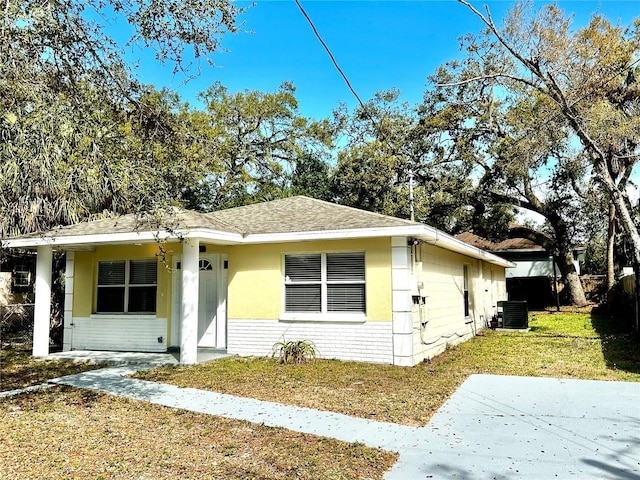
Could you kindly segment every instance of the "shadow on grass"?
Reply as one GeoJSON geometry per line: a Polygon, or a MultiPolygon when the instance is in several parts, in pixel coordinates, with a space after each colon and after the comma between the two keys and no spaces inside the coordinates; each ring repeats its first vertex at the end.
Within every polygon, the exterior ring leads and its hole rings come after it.
{"type": "MultiPolygon", "coordinates": [[[[130,369],[126,367],[113,367],[93,371],[83,372],[55,379],[51,382],[61,385],[69,386],[85,390],[91,390],[97,392],[107,393],[137,400],[152,402],[167,406],[173,406],[166,403],[167,391],[173,392],[179,388],[177,387],[162,385],[147,381],[128,378],[124,376],[134,372],[136,368],[130,369]]],[[[168,398],[172,398],[169,393],[168,398]]]]}
{"type": "Polygon", "coordinates": [[[44,359],[37,359],[31,356],[31,345],[27,343],[11,343],[7,342],[0,345],[0,392],[29,387],[47,382],[49,379],[100,368],[94,364],[55,361],[44,359]]]}
{"type": "Polygon", "coordinates": [[[620,370],[631,373],[640,374],[640,338],[637,334],[633,333],[633,328],[631,322],[620,317],[610,317],[603,311],[594,309],[591,314],[591,322],[594,329],[600,337],[602,346],[603,355],[606,363],[609,368],[620,370]]]}

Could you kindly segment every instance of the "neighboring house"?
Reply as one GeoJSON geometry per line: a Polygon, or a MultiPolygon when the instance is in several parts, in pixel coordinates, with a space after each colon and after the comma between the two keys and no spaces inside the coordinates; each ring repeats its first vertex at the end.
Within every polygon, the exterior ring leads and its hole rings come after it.
{"type": "Polygon", "coordinates": [[[198,348],[218,348],[237,355],[269,355],[278,340],[312,340],[320,357],[410,366],[416,364],[473,335],[485,326],[487,317],[494,313],[497,300],[506,300],[505,269],[512,263],[422,224],[299,196],[205,214],[175,209],[158,224],[150,217],[131,215],[61,227],[48,232],[4,240],[5,247],[37,249],[36,310],[33,351],[36,356],[48,355],[51,267],[52,249],[66,250],[64,350],[164,351],[179,347],[181,364],[196,363],[198,348]]]}
{"type": "Polygon", "coordinates": [[[33,252],[23,251],[10,252],[2,251],[0,255],[0,335],[11,332],[21,331],[33,324],[33,311],[34,291],[35,269],[36,259],[33,252]]]}
{"type": "MultiPolygon", "coordinates": [[[[554,263],[552,255],[543,247],[528,239],[522,238],[514,238],[495,243],[469,232],[465,232],[455,237],[460,240],[491,252],[513,263],[515,267],[506,269],[507,289],[510,300],[526,300],[530,307],[536,308],[545,306],[554,302],[553,280],[561,275],[554,263]]],[[[576,247],[573,252],[575,270],[580,276],[580,262],[584,260],[585,247],[576,247]]]]}
{"type": "Polygon", "coordinates": [[[33,253],[25,252],[0,256],[0,306],[12,305],[29,303],[33,303],[33,298],[35,271],[35,257],[33,253]]]}

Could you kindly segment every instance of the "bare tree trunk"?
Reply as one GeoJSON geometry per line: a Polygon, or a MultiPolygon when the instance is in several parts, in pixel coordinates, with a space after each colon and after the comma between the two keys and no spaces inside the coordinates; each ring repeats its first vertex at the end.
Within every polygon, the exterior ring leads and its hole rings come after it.
{"type": "Polygon", "coordinates": [[[615,235],[615,225],[616,215],[615,204],[609,200],[608,225],[607,239],[606,260],[607,267],[606,280],[606,296],[607,310],[611,313],[613,307],[612,303],[613,297],[613,289],[615,280],[614,257],[615,235]]]}
{"type": "Polygon", "coordinates": [[[615,230],[616,213],[615,204],[610,201],[609,204],[608,225],[607,248],[606,255],[607,265],[606,288],[608,297],[614,285],[615,280],[614,261],[614,251],[616,228],[615,230]]]}
{"type": "MultiPolygon", "coordinates": [[[[634,306],[634,330],[636,333],[640,333],[640,262],[634,260],[634,296],[633,300],[634,306]]],[[[639,247],[634,246],[635,249],[639,247]]]]}
{"type": "MultiPolygon", "coordinates": [[[[634,271],[635,272],[634,307],[639,304],[640,292],[640,275],[636,274],[640,263],[640,233],[634,221],[630,210],[625,199],[625,193],[618,188],[611,176],[604,162],[596,162],[596,170],[599,176],[610,195],[611,201],[615,206],[618,219],[632,246],[634,271]]],[[[634,308],[634,324],[636,333],[640,332],[640,308],[634,308]]],[[[606,158],[603,154],[602,158],[606,158]]]]}
{"type": "Polygon", "coordinates": [[[571,250],[559,246],[560,252],[556,258],[556,262],[563,278],[565,281],[568,293],[568,300],[571,305],[579,306],[583,306],[587,304],[586,296],[585,296],[580,279],[573,262],[573,255],[571,250]]]}

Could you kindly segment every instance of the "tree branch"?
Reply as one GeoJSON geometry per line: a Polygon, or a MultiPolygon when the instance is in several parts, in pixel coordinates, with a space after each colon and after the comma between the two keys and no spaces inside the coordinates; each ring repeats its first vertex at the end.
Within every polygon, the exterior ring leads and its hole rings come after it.
{"type": "Polygon", "coordinates": [[[518,226],[510,229],[509,234],[510,238],[525,238],[543,247],[549,252],[553,253],[556,249],[556,241],[545,234],[523,226],[518,226]]]}
{"type": "Polygon", "coordinates": [[[539,90],[540,88],[534,83],[524,78],[509,74],[505,73],[497,73],[495,74],[487,74],[481,75],[468,79],[455,82],[442,83],[436,84],[436,87],[447,87],[460,86],[475,82],[480,80],[504,78],[512,80],[521,83],[525,84],[531,87],[539,90]]]}

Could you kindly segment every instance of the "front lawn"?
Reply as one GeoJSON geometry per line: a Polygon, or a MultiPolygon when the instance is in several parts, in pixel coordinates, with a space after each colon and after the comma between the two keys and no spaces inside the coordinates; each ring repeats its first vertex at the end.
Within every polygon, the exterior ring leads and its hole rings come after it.
{"type": "MultiPolygon", "coordinates": [[[[398,457],[392,453],[305,434],[173,409],[103,394],[63,387],[0,399],[0,478],[48,479],[69,478],[118,479],[138,478],[329,479],[380,479],[398,457]]],[[[486,332],[417,367],[408,368],[320,359],[306,365],[281,365],[269,358],[232,358],[196,366],[165,368],[139,373],[136,377],[290,404],[313,407],[361,417],[422,426],[470,374],[481,373],[631,381],[640,381],[640,343],[617,324],[598,315],[561,313],[533,313],[530,319],[531,332],[486,332]]],[[[27,354],[2,350],[3,385],[13,377],[27,379],[33,369],[40,371],[28,384],[68,373],[67,368],[89,367],[59,362],[51,365],[31,359],[27,354]]]]}
{"type": "Polygon", "coordinates": [[[6,342],[1,344],[0,353],[0,392],[14,390],[44,383],[49,379],[77,373],[102,367],[99,365],[84,363],[75,363],[67,361],[37,359],[31,356],[31,344],[17,342],[6,342]]]}
{"type": "Polygon", "coordinates": [[[57,387],[52,389],[10,397],[0,401],[0,478],[9,479],[229,479],[301,479],[318,480],[381,479],[384,473],[397,459],[398,455],[356,444],[239,421],[163,407],[119,397],[66,387],[57,387]]]}
{"type": "Polygon", "coordinates": [[[429,362],[410,368],[320,359],[304,365],[281,365],[268,358],[234,358],[188,367],[169,367],[136,374],[139,378],[284,403],[332,411],[354,416],[411,425],[424,425],[444,402],[470,374],[479,373],[607,380],[640,381],[640,344],[629,334],[619,333],[617,323],[595,314],[533,312],[530,317],[531,332],[484,332],[472,340],[452,348],[429,362]]]}

